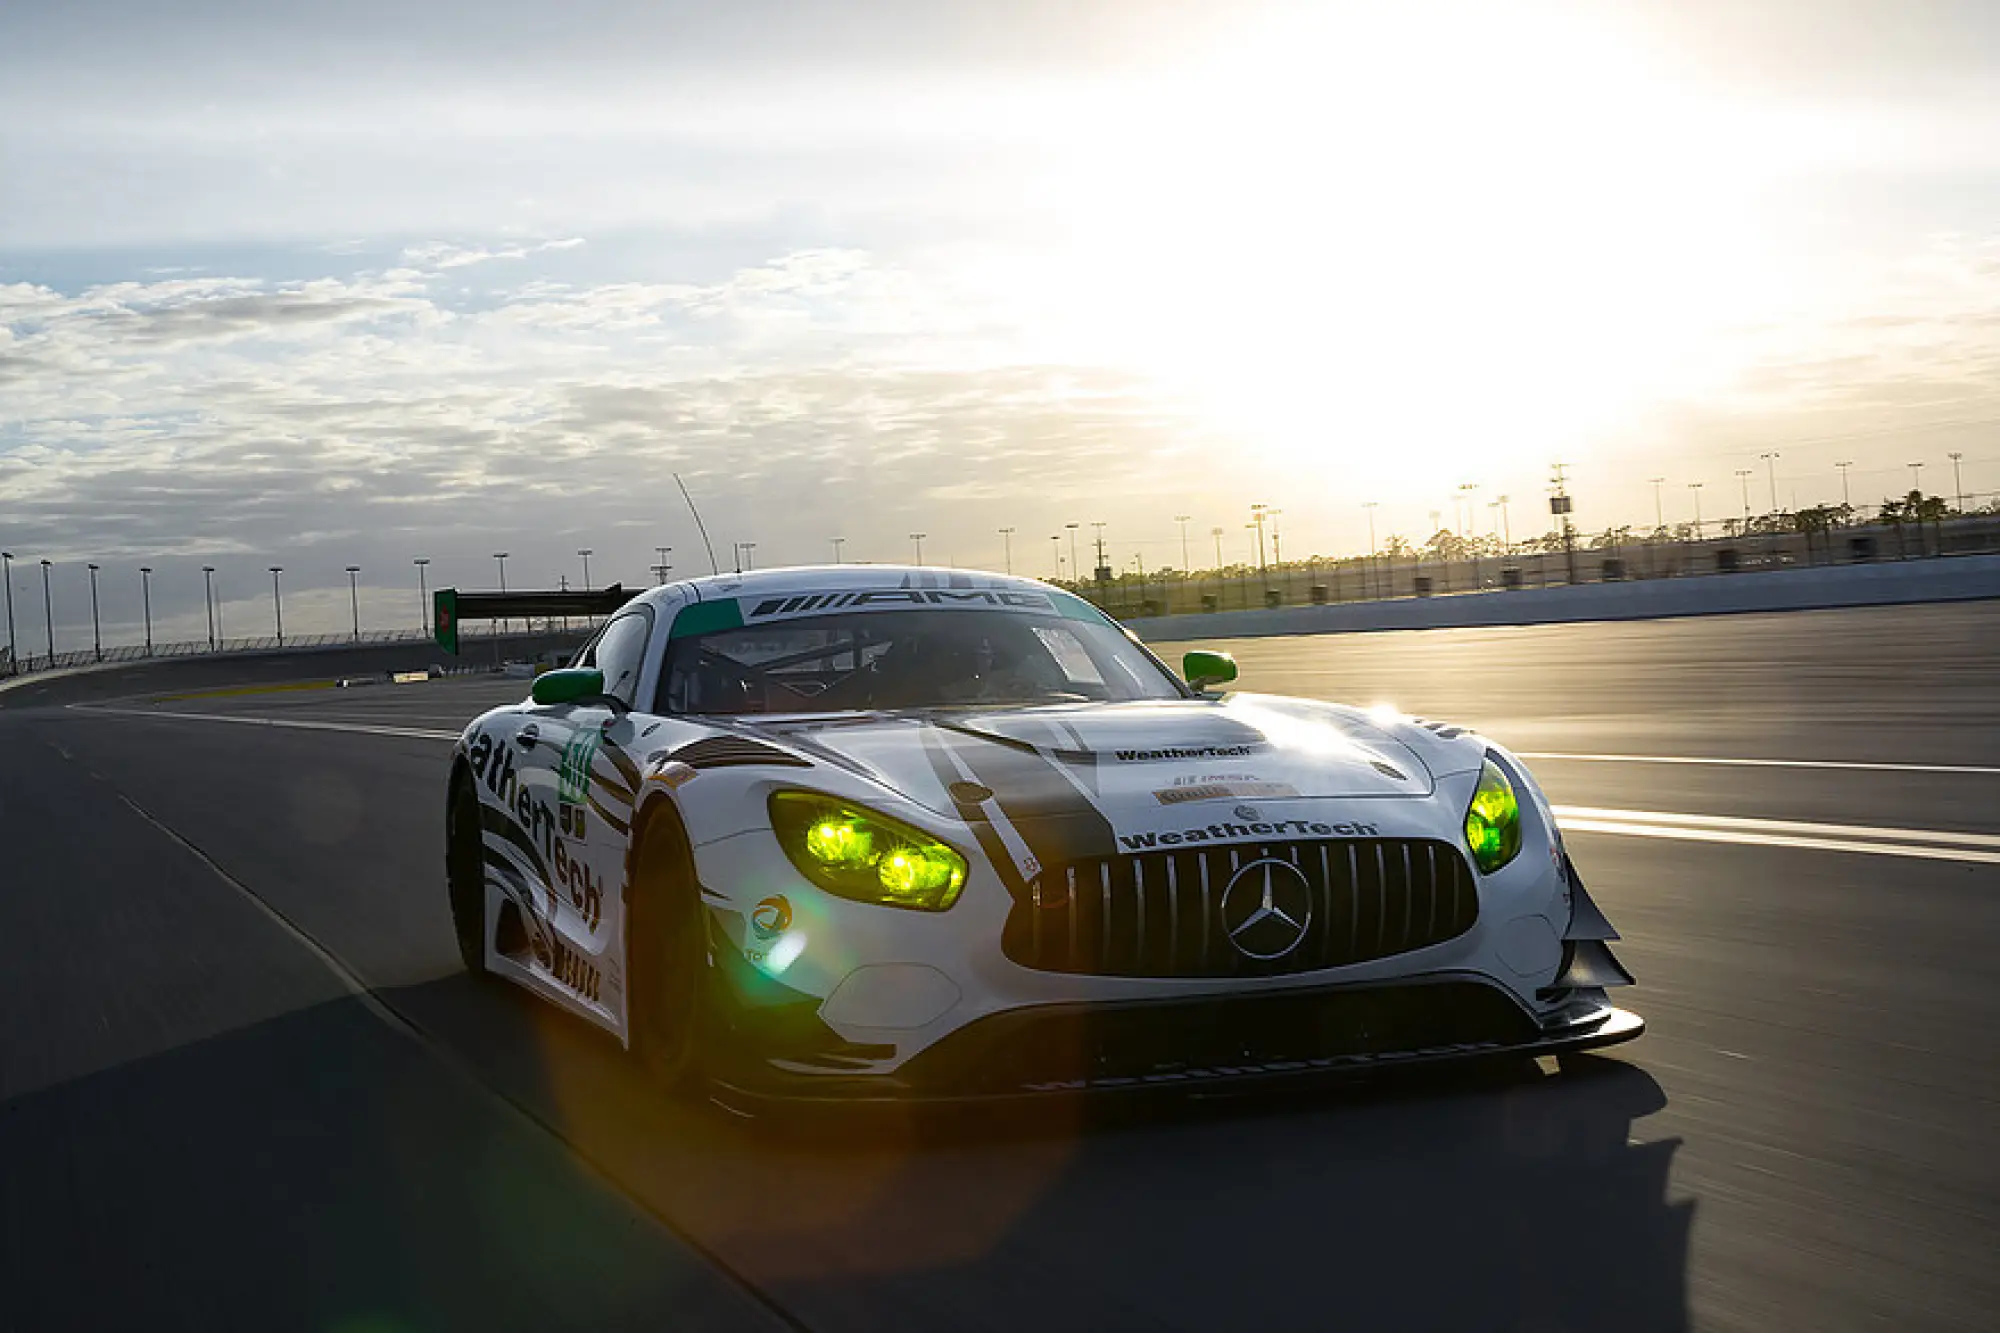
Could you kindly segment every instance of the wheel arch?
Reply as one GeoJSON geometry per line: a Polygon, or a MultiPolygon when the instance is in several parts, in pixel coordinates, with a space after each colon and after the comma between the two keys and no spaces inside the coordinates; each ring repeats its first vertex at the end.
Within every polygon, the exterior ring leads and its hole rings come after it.
{"type": "Polygon", "coordinates": [[[668,838],[685,872],[692,881],[694,870],[692,843],[684,816],[677,803],[667,791],[655,789],[644,793],[634,812],[631,826],[632,830],[625,858],[624,888],[628,902],[637,894],[640,882],[638,871],[647,842],[653,838],[668,838]]]}

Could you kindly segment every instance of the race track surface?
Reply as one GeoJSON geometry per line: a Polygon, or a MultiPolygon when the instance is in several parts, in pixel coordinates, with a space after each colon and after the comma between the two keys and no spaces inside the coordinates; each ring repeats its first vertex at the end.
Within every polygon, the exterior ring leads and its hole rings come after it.
{"type": "Polygon", "coordinates": [[[1136,1329],[1991,1329],[2000,1310],[2000,968],[2000,605],[1959,605],[1659,622],[1241,641],[1242,687],[1374,703],[1471,724],[1529,758],[1563,813],[1583,876],[1622,932],[1647,1036],[1559,1073],[1551,1066],[1295,1096],[1119,1107],[1052,1105],[1028,1114],[752,1123],[657,1096],[612,1042],[504,987],[475,984],[457,965],[441,885],[443,738],[523,685],[489,679],[223,694],[153,680],[121,700],[101,676],[0,702],[0,1327],[38,1329],[1136,1329]]]}

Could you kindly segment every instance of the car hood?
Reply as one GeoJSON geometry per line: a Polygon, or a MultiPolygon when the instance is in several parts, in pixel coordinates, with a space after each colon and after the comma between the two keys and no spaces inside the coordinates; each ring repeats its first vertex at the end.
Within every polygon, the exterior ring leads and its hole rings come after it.
{"type": "Polygon", "coordinates": [[[1239,694],[1224,699],[1066,705],[986,711],[949,710],[760,722],[746,728],[806,756],[855,771],[902,796],[946,815],[954,811],[953,783],[990,786],[1017,818],[1072,810],[1080,796],[1104,813],[1162,812],[1214,802],[1266,802],[1321,798],[1428,798],[1441,774],[1466,765],[1455,749],[1407,719],[1377,719],[1367,712],[1306,700],[1239,694]]]}

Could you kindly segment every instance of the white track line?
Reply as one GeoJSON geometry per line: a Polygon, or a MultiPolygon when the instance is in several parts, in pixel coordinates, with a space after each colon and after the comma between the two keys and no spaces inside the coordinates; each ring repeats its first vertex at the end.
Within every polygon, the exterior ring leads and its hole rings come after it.
{"type": "Polygon", "coordinates": [[[1738,830],[1708,829],[1683,826],[1581,820],[1563,823],[1565,833],[1582,832],[1758,846],[1884,855],[1908,858],[2000,865],[2000,852],[1951,847],[1933,847],[1884,842],[1866,842],[1753,833],[1738,830]]]}
{"type": "Polygon", "coordinates": [[[356,723],[312,721],[297,719],[281,719],[257,716],[196,713],[148,709],[117,708],[91,705],[69,705],[73,711],[145,718],[218,722],[286,729],[339,732],[430,740],[456,741],[462,732],[382,726],[356,723]]]}
{"type": "Polygon", "coordinates": [[[1910,763],[1667,756],[1651,756],[1616,754],[1521,751],[1519,757],[1532,760],[1626,763],[1661,765],[1736,766],[1745,767],[1823,769],[1833,770],[1935,773],[1969,775],[2000,775],[2000,766],[1936,765],[1910,763]]]}
{"type": "Polygon", "coordinates": [[[1571,820],[1626,823],[1632,822],[1773,835],[1798,835],[1937,845],[1960,845],[2000,849],[2000,836],[1974,833],[1758,819],[1752,818],[1564,806],[1553,806],[1554,811],[1568,828],[1571,820]]]}

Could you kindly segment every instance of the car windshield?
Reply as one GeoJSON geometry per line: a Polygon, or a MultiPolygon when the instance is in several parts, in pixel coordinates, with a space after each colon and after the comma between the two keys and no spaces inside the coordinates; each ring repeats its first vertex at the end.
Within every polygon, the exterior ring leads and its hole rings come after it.
{"type": "Polygon", "coordinates": [[[881,610],[819,616],[677,638],[671,646],[662,688],[664,712],[707,714],[755,714],[1172,699],[1182,696],[1181,686],[1159,663],[1111,625],[1048,614],[955,610],[881,610]]]}

